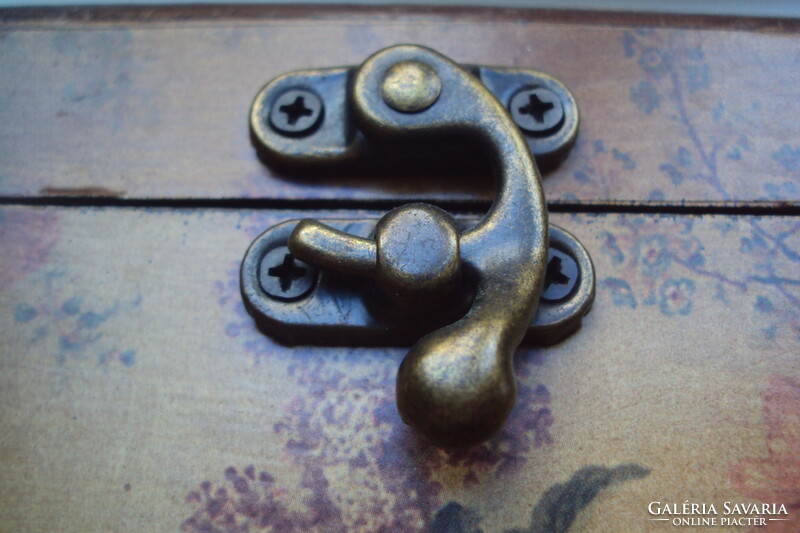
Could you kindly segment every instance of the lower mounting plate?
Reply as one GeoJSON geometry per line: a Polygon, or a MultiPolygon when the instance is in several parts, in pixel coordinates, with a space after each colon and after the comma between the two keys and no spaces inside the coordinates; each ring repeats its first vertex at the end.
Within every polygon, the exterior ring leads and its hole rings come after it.
{"type": "MultiPolygon", "coordinates": [[[[259,236],[248,249],[241,267],[241,290],[246,307],[261,330],[287,344],[397,346],[412,344],[422,336],[455,321],[467,311],[472,297],[468,279],[462,284],[464,289],[432,309],[399,309],[370,280],[319,269],[292,257],[287,247],[288,239],[299,220],[291,220],[272,227],[259,236]]],[[[593,265],[587,252],[573,236],[557,226],[549,225],[550,244],[547,273],[537,312],[527,331],[524,342],[529,345],[548,346],[559,342],[579,329],[583,317],[590,309],[595,295],[595,278],[593,265]]],[[[360,237],[371,237],[378,219],[329,219],[323,221],[331,227],[360,237]]],[[[465,229],[478,224],[480,217],[456,217],[457,223],[465,229]]]]}

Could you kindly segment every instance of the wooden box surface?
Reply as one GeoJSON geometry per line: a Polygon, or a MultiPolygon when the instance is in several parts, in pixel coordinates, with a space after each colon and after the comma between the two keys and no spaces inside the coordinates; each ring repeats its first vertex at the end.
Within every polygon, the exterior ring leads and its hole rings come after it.
{"type": "Polygon", "coordinates": [[[669,530],[676,515],[649,513],[651,505],[715,504],[718,531],[800,532],[800,27],[797,22],[502,10],[235,8],[0,10],[0,521],[0,532],[188,531],[193,532],[632,532],[669,530]],[[411,176],[402,180],[343,176],[299,180],[276,174],[258,160],[248,138],[247,108],[262,83],[288,70],[359,63],[372,52],[400,41],[428,45],[461,62],[537,68],[558,77],[574,92],[583,116],[578,143],[563,165],[543,178],[554,222],[572,231],[589,250],[597,269],[597,301],[578,334],[550,349],[521,348],[516,357],[518,401],[501,435],[469,451],[447,452],[424,443],[400,421],[394,405],[394,378],[405,349],[287,347],[257,332],[238,295],[238,265],[248,245],[263,229],[283,220],[305,217],[379,216],[390,206],[413,200],[428,200],[455,211],[482,211],[491,200],[491,180],[411,176]],[[766,515],[763,527],[719,525],[725,505],[784,504],[787,514],[766,515]]]}

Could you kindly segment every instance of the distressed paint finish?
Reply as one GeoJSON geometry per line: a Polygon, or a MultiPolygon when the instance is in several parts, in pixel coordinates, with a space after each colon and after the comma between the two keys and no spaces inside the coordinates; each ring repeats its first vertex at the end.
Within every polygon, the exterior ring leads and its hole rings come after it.
{"type": "Polygon", "coordinates": [[[494,440],[472,450],[450,453],[430,446],[401,423],[394,404],[394,380],[404,349],[284,347],[256,331],[238,292],[238,264],[248,244],[266,227],[290,218],[381,215],[362,211],[288,211],[288,200],[392,200],[489,200],[493,187],[484,176],[384,178],[318,175],[299,180],[274,174],[256,159],[246,129],[249,102],[263,82],[290,69],[357,63],[379,48],[405,41],[429,45],[462,62],[539,68],[563,80],[577,96],[583,119],[578,144],[563,165],[544,180],[548,200],[557,203],[660,203],[796,205],[800,192],[800,141],[794,107],[800,85],[798,23],[493,10],[391,9],[232,8],[89,9],[27,17],[24,11],[0,11],[0,193],[2,197],[160,199],[271,199],[274,210],[0,207],[0,525],[15,531],[106,532],[110,531],[265,532],[270,531],[519,532],[662,531],[646,514],[649,501],[784,501],[794,519],[752,531],[797,530],[800,381],[800,228],[797,217],[613,215],[552,215],[586,245],[597,266],[597,301],[579,334],[548,350],[520,349],[515,361],[519,398],[505,428],[494,440]]]}
{"type": "Polygon", "coordinates": [[[400,42],[413,42],[433,47],[462,62],[539,68],[561,79],[575,94],[582,113],[581,134],[571,157],[544,182],[550,202],[796,202],[800,197],[800,140],[795,112],[800,89],[798,26],[774,23],[748,28],[686,29],[683,19],[614,19],[612,15],[518,17],[451,13],[425,18],[427,11],[401,10],[390,17],[370,11],[311,17],[312,12],[299,10],[288,16],[278,8],[255,19],[199,20],[187,25],[168,19],[148,25],[135,22],[19,21],[10,16],[2,26],[0,109],[0,193],[4,196],[98,196],[136,198],[392,199],[488,200],[493,186],[487,178],[432,179],[423,172],[413,178],[379,180],[356,176],[291,178],[275,174],[258,161],[248,139],[248,107],[261,84],[292,69],[359,63],[376,50],[400,42]]]}
{"type": "MultiPolygon", "coordinates": [[[[552,221],[573,231],[594,258],[598,275],[598,298],[580,333],[559,345],[545,350],[523,349],[516,358],[519,398],[505,431],[494,440],[470,452],[448,453],[423,443],[400,422],[393,403],[395,374],[403,349],[280,347],[256,331],[241,305],[235,267],[255,233],[276,222],[301,216],[326,217],[342,213],[228,210],[110,209],[4,207],[3,220],[29,220],[39,228],[29,239],[25,272],[4,285],[0,294],[0,389],[1,523],[17,531],[125,531],[146,529],[178,531],[376,531],[645,531],[652,527],[645,507],[652,500],[754,501],[766,497],[793,497],[800,334],[798,323],[800,226],[793,218],[700,216],[552,215],[552,221]]],[[[20,247],[20,226],[3,225],[0,244],[20,247]]],[[[17,256],[0,253],[0,272],[17,265],[17,256]]]]}

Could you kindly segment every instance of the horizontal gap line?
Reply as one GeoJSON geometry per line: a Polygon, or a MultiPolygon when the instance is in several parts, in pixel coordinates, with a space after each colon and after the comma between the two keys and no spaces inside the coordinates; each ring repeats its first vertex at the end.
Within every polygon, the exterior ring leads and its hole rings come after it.
{"type": "Polygon", "coordinates": [[[578,202],[572,203],[562,202],[548,203],[549,211],[559,213],[600,213],[641,214],[709,215],[743,215],[800,216],[800,204],[772,203],[727,203],[723,204],[683,203],[652,203],[648,204],[624,203],[588,203],[578,202]]]}
{"type": "Polygon", "coordinates": [[[62,27],[66,22],[83,26],[104,24],[147,25],[168,22],[184,24],[188,22],[244,23],[299,21],[323,22],[358,21],[430,21],[434,22],[487,21],[500,21],[635,26],[669,26],[680,28],[797,31],[797,21],[779,10],[765,11],[744,15],[733,10],[721,12],[719,6],[692,13],[659,10],[608,9],[602,10],[579,6],[547,5],[531,6],[507,1],[499,5],[450,5],[428,6],[418,3],[387,5],[334,5],[319,3],[302,5],[258,4],[221,4],[123,5],[9,6],[0,13],[0,23],[11,25],[23,23],[38,23],[43,26],[62,27]]]}
{"type": "MultiPolygon", "coordinates": [[[[0,197],[0,205],[6,205],[77,208],[88,207],[143,208],[166,209],[259,209],[282,210],[385,210],[409,203],[422,202],[433,204],[457,212],[485,212],[491,205],[489,201],[481,200],[377,199],[259,199],[225,198],[141,198],[50,196],[12,197],[0,197]]],[[[548,210],[554,213],[605,214],[728,215],[800,216],[800,204],[781,202],[696,203],[572,202],[548,202],[548,210]]]]}

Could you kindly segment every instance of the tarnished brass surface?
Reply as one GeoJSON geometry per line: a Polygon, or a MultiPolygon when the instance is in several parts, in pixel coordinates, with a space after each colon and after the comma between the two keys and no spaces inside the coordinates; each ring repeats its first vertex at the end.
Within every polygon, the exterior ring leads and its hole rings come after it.
{"type": "Polygon", "coordinates": [[[396,110],[411,113],[418,112],[428,108],[435,102],[441,92],[441,81],[436,72],[424,63],[411,61],[398,63],[387,70],[380,87],[381,95],[385,102],[396,110]]]}
{"type": "MultiPolygon", "coordinates": [[[[409,308],[379,288],[374,279],[375,265],[375,248],[348,248],[345,243],[360,241],[348,237],[361,237],[366,244],[373,243],[378,219],[363,218],[345,219],[326,219],[321,222],[309,220],[289,220],[271,227],[253,241],[246,254],[241,266],[241,289],[247,309],[263,332],[287,345],[352,346],[409,346],[428,333],[458,320],[467,312],[472,299],[472,284],[463,278],[458,290],[409,308]],[[320,248],[306,250],[315,254],[312,263],[322,267],[308,272],[309,278],[295,279],[285,291],[281,291],[280,280],[268,271],[286,264],[287,242],[296,227],[303,232],[316,232],[320,227],[325,229],[314,237],[320,248]],[[364,270],[345,275],[333,251],[339,246],[344,258],[355,252],[355,261],[348,266],[364,265],[364,270]],[[297,297],[309,283],[314,287],[310,293],[297,297]],[[265,287],[276,288],[281,292],[274,296],[265,287]],[[366,252],[359,258],[358,249],[366,252]]],[[[574,259],[578,266],[578,276],[567,296],[557,300],[544,298],[554,284],[560,286],[562,272],[554,271],[549,262],[545,277],[546,290],[541,293],[537,313],[528,325],[523,344],[531,346],[550,346],[560,342],[581,328],[582,319],[591,309],[595,295],[594,267],[588,253],[577,239],[560,227],[551,224],[549,230],[549,255],[558,250],[574,259]]],[[[460,232],[479,224],[481,218],[474,216],[457,216],[456,222],[460,232]]],[[[309,264],[295,259],[296,266],[310,268],[309,264]]]]}
{"type": "MultiPolygon", "coordinates": [[[[439,445],[461,447],[481,443],[499,430],[514,403],[515,388],[511,357],[526,333],[536,311],[545,278],[548,255],[547,212],[538,171],[527,142],[504,107],[472,71],[425,47],[405,45],[392,47],[376,53],[353,72],[349,85],[347,112],[372,149],[386,153],[393,146],[408,154],[421,147],[429,151],[445,142],[479,154],[491,163],[496,179],[496,195],[492,207],[480,222],[460,232],[451,216],[436,207],[423,204],[406,205],[389,212],[378,223],[371,238],[352,235],[308,219],[297,224],[288,239],[288,247],[293,257],[327,270],[372,277],[385,298],[402,312],[431,316],[457,294],[472,296],[460,317],[446,317],[441,328],[427,334],[412,347],[398,370],[397,403],[402,419],[439,445]]],[[[243,292],[247,301],[251,292],[245,280],[258,258],[251,249],[242,266],[243,292]]],[[[258,122],[264,114],[262,107],[270,84],[257,96],[251,120],[258,122]]],[[[308,159],[336,157],[335,153],[309,151],[308,159]]],[[[569,130],[573,136],[577,129],[577,113],[572,112],[569,130]]],[[[279,146],[296,143],[292,138],[279,146]]]]}
{"type": "MultiPolygon", "coordinates": [[[[260,157],[270,165],[289,173],[316,167],[367,167],[385,173],[406,165],[408,159],[425,159],[427,164],[445,162],[441,170],[461,173],[474,171],[476,166],[482,169],[483,154],[461,138],[451,136],[437,137],[429,143],[415,143],[410,150],[393,144],[385,150],[361,129],[362,124],[355,116],[350,81],[359,67],[334,67],[336,68],[300,70],[282,75],[266,84],[255,97],[250,110],[250,128],[252,141],[260,157]],[[286,134],[274,125],[274,109],[289,93],[290,97],[299,90],[316,95],[325,106],[318,114],[314,97],[308,99],[308,114],[301,119],[308,127],[288,126],[301,133],[286,134]],[[318,124],[313,124],[313,119],[323,113],[325,118],[318,124]]],[[[571,92],[558,80],[544,72],[528,69],[474,65],[463,65],[508,111],[515,96],[526,91],[535,90],[559,97],[561,106],[541,119],[549,121],[553,112],[559,113],[558,127],[534,132],[527,131],[528,124],[517,125],[540,170],[555,168],[569,153],[576,140],[580,119],[577,104],[571,92]]],[[[387,105],[395,110],[406,113],[419,112],[434,104],[443,88],[440,76],[412,61],[394,65],[383,74],[376,90],[387,105]]]]}
{"type": "Polygon", "coordinates": [[[456,289],[460,280],[461,265],[458,235],[454,219],[444,211],[428,204],[410,204],[393,210],[381,219],[375,229],[375,241],[344,233],[312,220],[304,220],[299,223],[288,242],[289,248],[296,257],[323,267],[351,274],[367,275],[375,278],[387,295],[408,307],[422,305],[435,299],[447,296],[456,289]]]}
{"type": "MultiPolygon", "coordinates": [[[[397,46],[374,54],[355,72],[351,95],[354,115],[364,133],[379,142],[422,143],[432,136],[474,138],[494,164],[497,180],[497,196],[483,222],[459,236],[458,245],[446,249],[460,254],[462,266],[475,283],[475,296],[468,314],[454,323],[425,336],[413,346],[399,368],[397,380],[397,405],[403,419],[439,445],[468,446],[484,441],[500,429],[513,404],[515,387],[511,362],[513,353],[521,341],[535,311],[544,278],[547,255],[547,212],[538,171],[522,136],[498,100],[467,70],[432,50],[415,46],[397,46]],[[433,70],[442,84],[442,93],[431,107],[414,115],[396,111],[381,97],[383,81],[396,65],[425,64],[424,71],[433,70]]],[[[390,219],[399,216],[392,213],[378,225],[388,230],[378,236],[378,249],[397,246],[396,238],[406,244],[405,274],[401,268],[377,269],[379,282],[403,292],[414,291],[417,276],[410,272],[429,265],[431,278],[439,277],[445,285],[454,279],[458,269],[436,270],[434,262],[417,261],[413,251],[424,247],[439,235],[436,224],[420,225],[418,234],[408,230],[413,216],[396,223],[390,219]]],[[[288,247],[296,257],[306,261],[305,246],[317,249],[319,244],[300,231],[291,236],[288,247]]]]}

